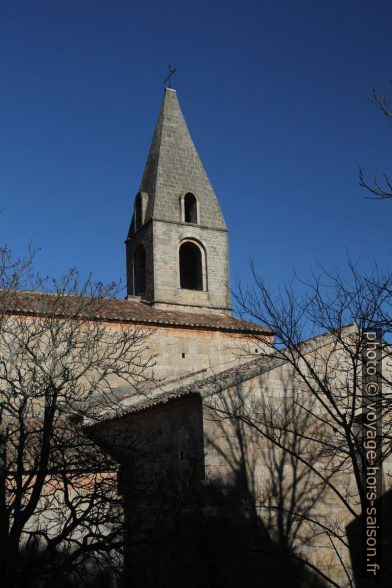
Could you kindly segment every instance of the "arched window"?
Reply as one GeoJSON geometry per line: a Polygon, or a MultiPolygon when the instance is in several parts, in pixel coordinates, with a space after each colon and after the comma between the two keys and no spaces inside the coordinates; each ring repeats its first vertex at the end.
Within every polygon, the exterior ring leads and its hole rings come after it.
{"type": "Polygon", "coordinates": [[[184,289],[197,290],[203,290],[202,252],[199,246],[192,242],[187,241],[180,246],[179,255],[180,283],[180,287],[184,289]]]}
{"type": "Polygon", "coordinates": [[[146,253],[143,244],[139,244],[136,249],[134,255],[134,294],[139,295],[145,292],[146,288],[146,253]]]}
{"type": "Polygon", "coordinates": [[[141,227],[142,223],[142,198],[140,193],[139,193],[136,198],[135,203],[135,230],[137,230],[141,227]]]}
{"type": "Polygon", "coordinates": [[[187,193],[184,198],[184,220],[188,223],[192,223],[196,224],[198,222],[197,217],[197,202],[195,196],[191,193],[187,193]]]}

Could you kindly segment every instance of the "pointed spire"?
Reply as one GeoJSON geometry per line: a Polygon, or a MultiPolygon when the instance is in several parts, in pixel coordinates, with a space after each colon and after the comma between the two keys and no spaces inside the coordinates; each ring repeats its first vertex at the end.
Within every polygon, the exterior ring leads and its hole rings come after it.
{"type": "Polygon", "coordinates": [[[148,201],[145,222],[153,218],[170,221],[181,221],[181,216],[179,198],[187,192],[193,192],[200,201],[200,224],[225,229],[225,223],[216,197],[194,145],[179,105],[175,89],[166,88],[143,177],[141,182],[140,191],[148,194],[148,201]]]}
{"type": "Polygon", "coordinates": [[[218,201],[195,148],[180,108],[175,90],[166,88],[140,189],[135,201],[133,218],[126,243],[128,290],[129,295],[140,295],[143,300],[156,307],[182,310],[199,309],[203,312],[230,312],[229,265],[227,231],[218,201]]]}

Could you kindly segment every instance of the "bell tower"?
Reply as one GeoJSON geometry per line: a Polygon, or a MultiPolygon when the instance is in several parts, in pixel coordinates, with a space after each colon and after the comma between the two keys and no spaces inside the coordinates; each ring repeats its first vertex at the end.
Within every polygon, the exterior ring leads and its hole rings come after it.
{"type": "Polygon", "coordinates": [[[133,215],[126,243],[127,267],[127,287],[128,297],[139,297],[142,302],[161,308],[174,310],[230,313],[229,267],[227,229],[218,201],[204,169],[192,140],[178,102],[176,91],[166,87],[150,150],[139,191],[135,197],[133,215]]]}

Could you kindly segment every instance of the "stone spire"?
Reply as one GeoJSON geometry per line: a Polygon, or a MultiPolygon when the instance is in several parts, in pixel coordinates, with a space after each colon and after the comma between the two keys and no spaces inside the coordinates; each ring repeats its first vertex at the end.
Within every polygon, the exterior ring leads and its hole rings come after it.
{"type": "Polygon", "coordinates": [[[145,219],[145,223],[152,218],[158,218],[164,220],[181,220],[179,201],[179,190],[198,194],[200,199],[200,218],[199,223],[215,227],[226,228],[225,223],[219,204],[194,145],[178,102],[176,91],[170,88],[166,88],[143,177],[141,182],[140,191],[149,195],[145,219]]]}
{"type": "Polygon", "coordinates": [[[228,245],[226,225],[217,199],[192,140],[178,102],[175,90],[166,88],[146,165],[138,194],[135,199],[134,212],[126,243],[128,296],[139,296],[142,301],[161,308],[207,312],[230,312],[228,245]]]}

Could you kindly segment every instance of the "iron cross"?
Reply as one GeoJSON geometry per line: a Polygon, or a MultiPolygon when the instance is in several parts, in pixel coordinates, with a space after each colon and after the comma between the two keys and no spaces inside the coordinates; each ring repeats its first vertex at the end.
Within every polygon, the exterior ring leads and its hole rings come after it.
{"type": "Polygon", "coordinates": [[[167,81],[168,83],[168,88],[171,88],[171,78],[174,74],[176,72],[176,68],[173,68],[169,63],[168,69],[169,73],[168,77],[164,80],[164,83],[165,85],[167,81]]]}

